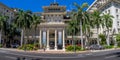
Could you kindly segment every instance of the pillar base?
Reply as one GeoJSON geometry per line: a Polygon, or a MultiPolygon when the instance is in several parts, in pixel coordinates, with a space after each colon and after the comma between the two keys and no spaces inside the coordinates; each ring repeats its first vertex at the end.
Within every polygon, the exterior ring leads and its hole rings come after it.
{"type": "Polygon", "coordinates": [[[65,51],[65,47],[64,46],[62,50],[65,51]]]}
{"type": "Polygon", "coordinates": [[[48,48],[47,46],[46,50],[50,50],[49,46],[48,48]]]}
{"type": "Polygon", "coordinates": [[[54,50],[57,50],[57,47],[55,47],[54,50]]]}

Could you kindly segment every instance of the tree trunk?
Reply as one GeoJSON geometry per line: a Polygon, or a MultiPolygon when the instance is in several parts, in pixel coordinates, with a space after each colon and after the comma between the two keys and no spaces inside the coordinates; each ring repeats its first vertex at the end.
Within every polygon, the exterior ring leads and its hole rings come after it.
{"type": "Polygon", "coordinates": [[[2,30],[0,30],[0,45],[2,42],[2,30]]]}
{"type": "Polygon", "coordinates": [[[74,35],[72,33],[72,46],[74,46],[74,36],[73,38],[74,35]]]}
{"type": "Polygon", "coordinates": [[[35,41],[34,39],[34,46],[36,42],[36,31],[37,29],[35,27],[35,39],[34,37],[35,41]]]}
{"type": "Polygon", "coordinates": [[[80,29],[81,41],[81,47],[83,50],[83,38],[82,27],[82,21],[80,21],[80,29]]]}
{"type": "Polygon", "coordinates": [[[106,41],[108,46],[110,46],[109,35],[109,30],[108,28],[108,32],[106,41]]]}
{"type": "Polygon", "coordinates": [[[21,47],[23,45],[23,41],[24,35],[24,30],[22,28],[21,37],[21,47]]]}
{"type": "Polygon", "coordinates": [[[97,44],[100,45],[99,38],[99,32],[97,27],[97,44]]]}
{"type": "Polygon", "coordinates": [[[85,42],[85,46],[88,45],[88,38],[87,34],[88,36],[87,29],[86,27],[86,36],[85,40],[86,38],[85,42]]]}

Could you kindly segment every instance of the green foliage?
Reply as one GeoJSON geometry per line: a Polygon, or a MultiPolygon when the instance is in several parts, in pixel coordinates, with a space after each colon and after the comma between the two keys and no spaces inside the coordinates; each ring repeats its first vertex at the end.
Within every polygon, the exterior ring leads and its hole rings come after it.
{"type": "Polygon", "coordinates": [[[2,46],[2,44],[0,44],[0,49],[2,46]]]}
{"type": "Polygon", "coordinates": [[[120,46],[120,34],[117,34],[116,36],[116,40],[119,48],[120,46]]]}
{"type": "Polygon", "coordinates": [[[101,44],[104,45],[105,45],[106,41],[105,35],[103,34],[99,34],[99,38],[101,39],[101,44]]]}
{"type": "Polygon", "coordinates": [[[114,48],[114,46],[110,46],[106,45],[104,47],[105,49],[109,49],[114,48]]]}
{"type": "MultiPolygon", "coordinates": [[[[70,45],[66,47],[66,50],[69,51],[74,51],[74,44],[73,46],[71,45],[70,45]]],[[[76,45],[75,46],[75,50],[77,51],[81,51],[81,47],[76,45]]]]}
{"type": "Polygon", "coordinates": [[[37,48],[36,45],[30,44],[28,44],[26,45],[21,46],[17,49],[24,50],[30,51],[34,50],[38,50],[38,46],[37,48]]]}
{"type": "Polygon", "coordinates": [[[120,41],[120,34],[117,34],[116,37],[117,42],[120,41]]]}

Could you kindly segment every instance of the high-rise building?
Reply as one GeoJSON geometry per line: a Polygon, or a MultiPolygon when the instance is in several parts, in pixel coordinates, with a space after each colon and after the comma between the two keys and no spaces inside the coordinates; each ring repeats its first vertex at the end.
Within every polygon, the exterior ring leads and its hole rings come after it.
{"type": "Polygon", "coordinates": [[[10,8],[2,3],[0,3],[0,14],[6,16],[10,17],[9,18],[8,21],[10,24],[13,18],[14,20],[14,10],[10,8]]]}
{"type": "MultiPolygon", "coordinates": [[[[0,15],[7,16],[8,18],[7,22],[10,24],[14,18],[14,11],[12,9],[5,5],[1,3],[0,4],[0,15]]],[[[1,44],[4,39],[2,37],[5,35],[2,35],[1,39],[0,37],[0,42],[1,44]]],[[[0,32],[1,33],[3,34],[3,32],[0,32]]]]}
{"type": "MultiPolygon", "coordinates": [[[[104,14],[109,14],[113,16],[114,18],[113,17],[113,22],[111,30],[110,30],[112,34],[113,31],[118,34],[119,31],[120,33],[120,0],[95,0],[87,10],[87,11],[91,13],[92,12],[95,10],[99,10],[101,12],[101,16],[104,12],[104,14]]],[[[102,27],[99,33],[103,33],[103,30],[102,27]]]]}

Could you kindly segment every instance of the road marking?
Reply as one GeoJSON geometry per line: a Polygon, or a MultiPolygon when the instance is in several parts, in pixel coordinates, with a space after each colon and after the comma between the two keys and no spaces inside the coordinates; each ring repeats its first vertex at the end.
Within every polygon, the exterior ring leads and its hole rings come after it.
{"type": "Polygon", "coordinates": [[[16,59],[16,57],[6,56],[5,55],[6,58],[15,59],[16,59]]]}
{"type": "Polygon", "coordinates": [[[113,58],[117,56],[118,55],[115,55],[111,56],[105,57],[105,59],[113,58]]]}

